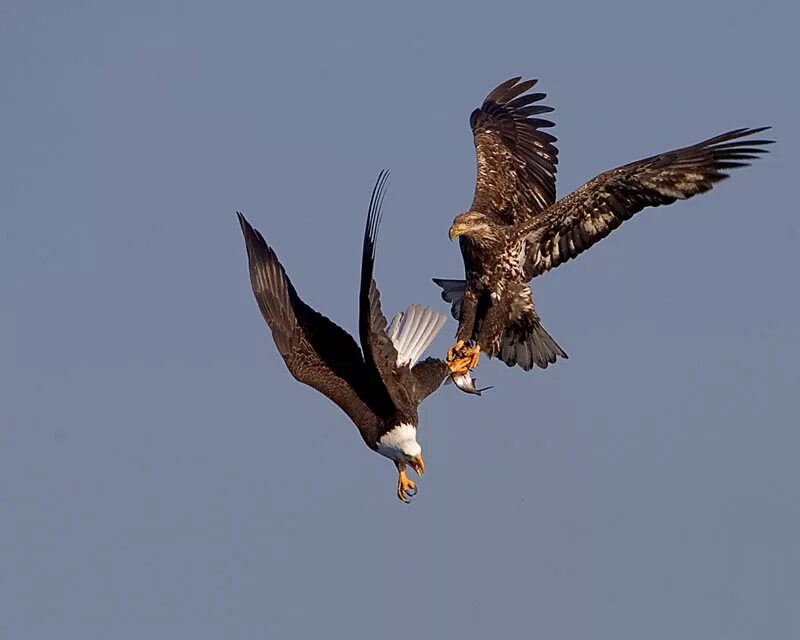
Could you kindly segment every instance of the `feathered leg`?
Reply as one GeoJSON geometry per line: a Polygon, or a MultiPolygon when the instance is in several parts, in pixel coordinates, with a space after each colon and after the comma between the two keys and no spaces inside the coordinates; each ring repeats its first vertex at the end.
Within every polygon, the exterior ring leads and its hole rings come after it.
{"type": "Polygon", "coordinates": [[[464,375],[477,366],[480,350],[480,346],[467,347],[466,344],[472,341],[478,307],[476,294],[468,289],[465,294],[462,306],[461,317],[456,344],[447,351],[447,363],[453,375],[464,375]]]}

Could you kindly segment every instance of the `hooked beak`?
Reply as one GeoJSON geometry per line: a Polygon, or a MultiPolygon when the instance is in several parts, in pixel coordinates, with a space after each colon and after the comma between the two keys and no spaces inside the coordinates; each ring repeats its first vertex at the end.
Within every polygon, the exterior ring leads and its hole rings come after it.
{"type": "Polygon", "coordinates": [[[421,454],[417,454],[409,463],[415,471],[418,476],[421,477],[424,475],[425,466],[421,454]]]}
{"type": "Polygon", "coordinates": [[[449,237],[451,241],[467,232],[469,229],[467,225],[455,223],[449,228],[449,237]]]}

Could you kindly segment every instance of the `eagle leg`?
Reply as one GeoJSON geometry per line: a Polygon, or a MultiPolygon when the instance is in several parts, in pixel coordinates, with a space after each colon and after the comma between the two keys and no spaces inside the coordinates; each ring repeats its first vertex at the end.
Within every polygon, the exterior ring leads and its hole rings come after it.
{"type": "Polygon", "coordinates": [[[465,349],[463,341],[458,341],[455,346],[448,350],[447,359],[447,363],[453,375],[465,375],[477,367],[480,355],[480,346],[476,344],[475,346],[465,349]]]}
{"type": "Polygon", "coordinates": [[[399,474],[397,488],[397,495],[400,500],[406,504],[410,503],[412,498],[417,494],[417,488],[415,483],[406,476],[405,469],[405,465],[396,462],[399,474]]]}

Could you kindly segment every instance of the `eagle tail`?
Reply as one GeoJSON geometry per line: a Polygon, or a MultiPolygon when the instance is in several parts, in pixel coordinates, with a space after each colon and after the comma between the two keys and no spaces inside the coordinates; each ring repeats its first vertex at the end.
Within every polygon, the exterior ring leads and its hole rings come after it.
{"type": "Polygon", "coordinates": [[[534,365],[544,369],[549,365],[556,362],[557,357],[568,358],[568,356],[543,327],[538,317],[531,313],[508,327],[504,332],[499,356],[507,366],[518,366],[527,371],[532,369],[534,365]]]}
{"type": "Polygon", "coordinates": [[[428,307],[412,304],[403,312],[397,313],[389,325],[386,331],[397,352],[397,364],[401,366],[406,365],[413,367],[434,339],[446,322],[446,316],[428,307]]]}

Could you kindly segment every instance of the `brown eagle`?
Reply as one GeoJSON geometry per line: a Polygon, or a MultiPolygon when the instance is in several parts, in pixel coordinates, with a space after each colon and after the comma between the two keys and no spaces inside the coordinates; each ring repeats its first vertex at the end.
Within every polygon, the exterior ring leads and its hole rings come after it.
{"type": "Polygon", "coordinates": [[[416,439],[419,404],[439,387],[450,372],[444,361],[432,358],[417,362],[447,320],[445,316],[429,308],[415,305],[396,315],[389,326],[381,310],[380,297],[373,276],[376,237],[381,219],[381,207],[388,174],[382,171],[373,190],[369,208],[363,242],[359,303],[359,333],[361,349],[347,332],[301,300],[273,250],[268,246],[261,234],[250,225],[241,213],[237,214],[246,244],[252,289],[261,312],[271,330],[274,341],[292,376],[325,395],[341,408],[355,424],[368,447],[393,461],[398,469],[397,497],[407,503],[416,493],[416,484],[406,476],[405,469],[410,465],[420,477],[425,469],[420,447],[416,439]]]}
{"type": "Polygon", "coordinates": [[[666,205],[710,190],[715,183],[729,176],[726,171],[748,165],[773,141],[749,138],[770,128],[735,129],[691,146],[663,153],[603,173],[556,203],[555,185],[558,156],[555,137],[543,130],[554,125],[551,121],[535,117],[554,109],[540,104],[544,93],[528,93],[538,80],[523,81],[517,76],[496,87],[470,116],[477,158],[477,181],[471,209],[457,216],[449,231],[451,240],[459,236],[466,280],[433,279],[443,289],[442,298],[452,304],[452,314],[459,322],[456,345],[447,352],[451,370],[462,375],[476,366],[480,351],[528,371],[535,365],[544,368],[566,354],[542,326],[528,282],[535,277],[581,254],[643,208],[666,205]]]}

